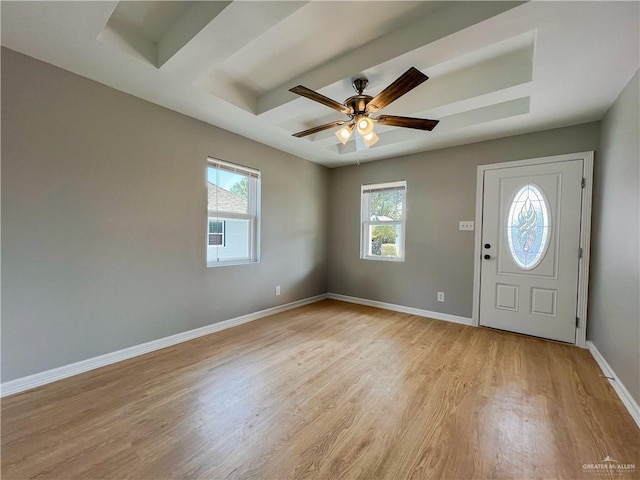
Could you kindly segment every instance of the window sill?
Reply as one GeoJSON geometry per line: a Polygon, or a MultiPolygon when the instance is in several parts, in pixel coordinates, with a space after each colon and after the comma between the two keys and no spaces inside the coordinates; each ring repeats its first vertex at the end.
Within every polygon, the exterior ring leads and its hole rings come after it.
{"type": "Polygon", "coordinates": [[[258,260],[238,260],[238,261],[216,262],[208,262],[207,264],[207,268],[223,267],[228,266],[248,265],[260,263],[259,262],[258,260]]]}
{"type": "Polygon", "coordinates": [[[364,256],[360,259],[365,260],[381,261],[390,262],[403,262],[405,261],[404,257],[379,256],[364,256]]]}

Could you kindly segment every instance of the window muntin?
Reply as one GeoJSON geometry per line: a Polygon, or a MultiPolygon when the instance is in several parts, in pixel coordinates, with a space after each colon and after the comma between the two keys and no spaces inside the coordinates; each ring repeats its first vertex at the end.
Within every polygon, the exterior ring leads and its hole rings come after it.
{"type": "Polygon", "coordinates": [[[362,185],[361,190],[361,258],[366,259],[400,261],[404,261],[404,249],[406,206],[406,180],[376,184],[362,185]]]}
{"type": "Polygon", "coordinates": [[[550,239],[550,216],[548,206],[540,187],[531,183],[522,187],[516,194],[511,204],[507,218],[507,240],[510,253],[517,266],[523,270],[530,270],[536,267],[543,259],[548,247],[550,239]]]}
{"type": "Polygon", "coordinates": [[[260,172],[254,169],[210,158],[207,167],[208,217],[207,242],[207,266],[214,266],[254,262],[258,261],[259,211],[260,189],[260,172]]]}

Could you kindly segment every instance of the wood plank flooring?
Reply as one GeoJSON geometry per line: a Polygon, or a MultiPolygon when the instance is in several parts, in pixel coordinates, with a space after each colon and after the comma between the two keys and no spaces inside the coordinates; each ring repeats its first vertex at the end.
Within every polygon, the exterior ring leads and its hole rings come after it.
{"type": "Polygon", "coordinates": [[[327,300],[116,364],[4,399],[1,405],[1,462],[3,479],[45,478],[70,479],[467,479],[640,478],[640,432],[587,351],[574,347],[517,335],[327,300]],[[589,471],[583,465],[600,463],[607,455],[622,464],[636,464],[635,472],[589,471]]]}

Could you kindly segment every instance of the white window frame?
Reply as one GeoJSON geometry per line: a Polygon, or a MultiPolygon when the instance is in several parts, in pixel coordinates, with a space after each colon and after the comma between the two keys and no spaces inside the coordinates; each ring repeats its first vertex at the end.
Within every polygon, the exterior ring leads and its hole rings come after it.
{"type": "Polygon", "coordinates": [[[405,258],[405,237],[407,210],[407,184],[406,180],[397,181],[373,184],[365,184],[361,185],[361,225],[360,258],[366,260],[390,261],[395,262],[404,262],[405,258]],[[371,220],[370,203],[370,194],[389,190],[402,190],[404,194],[402,205],[402,219],[389,221],[379,220],[371,220]],[[370,235],[370,227],[380,225],[399,226],[399,233],[396,242],[397,256],[370,255],[371,240],[370,235]]]}
{"type": "MultiPolygon", "coordinates": [[[[247,239],[249,256],[245,257],[226,260],[207,261],[207,267],[214,267],[255,263],[259,263],[260,231],[260,210],[261,188],[261,172],[253,168],[209,157],[207,160],[207,165],[205,179],[207,178],[209,168],[214,168],[248,177],[247,193],[248,191],[248,214],[242,214],[235,212],[226,212],[208,205],[207,216],[207,235],[206,248],[209,248],[208,241],[209,221],[220,222],[227,220],[239,219],[249,220],[249,234],[247,239]]],[[[226,230],[223,235],[226,237],[226,230]]],[[[227,246],[225,241],[224,246],[227,246]]]]}

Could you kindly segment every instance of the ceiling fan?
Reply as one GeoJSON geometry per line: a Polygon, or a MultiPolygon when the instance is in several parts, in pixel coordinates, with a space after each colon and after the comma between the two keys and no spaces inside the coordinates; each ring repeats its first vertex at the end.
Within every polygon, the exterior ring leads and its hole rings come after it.
{"type": "Polygon", "coordinates": [[[344,145],[356,129],[364,141],[364,145],[368,147],[376,143],[379,138],[374,131],[374,123],[385,125],[431,131],[440,121],[435,120],[389,115],[380,115],[374,118],[369,115],[380,111],[391,103],[427,80],[429,76],[412,67],[375,97],[363,94],[368,84],[367,78],[358,78],[353,81],[352,85],[357,94],[346,99],[343,104],[301,85],[291,88],[290,91],[322,104],[347,115],[350,120],[339,120],[298,132],[291,135],[299,138],[314,134],[327,129],[342,126],[335,134],[344,145]]]}

